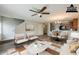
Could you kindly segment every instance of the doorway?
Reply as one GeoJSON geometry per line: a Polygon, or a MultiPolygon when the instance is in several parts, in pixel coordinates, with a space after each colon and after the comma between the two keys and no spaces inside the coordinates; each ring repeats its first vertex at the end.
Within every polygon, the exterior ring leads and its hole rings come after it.
{"type": "Polygon", "coordinates": [[[43,32],[44,35],[47,35],[48,25],[44,23],[44,27],[43,32]]]}

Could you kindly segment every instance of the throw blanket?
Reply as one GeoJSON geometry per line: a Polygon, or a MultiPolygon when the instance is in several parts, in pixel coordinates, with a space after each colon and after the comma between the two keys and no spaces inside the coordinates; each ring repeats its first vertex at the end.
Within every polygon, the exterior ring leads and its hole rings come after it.
{"type": "Polygon", "coordinates": [[[79,47],[79,43],[77,42],[75,42],[69,45],[69,51],[72,53],[76,53],[76,52],[79,47]]]}

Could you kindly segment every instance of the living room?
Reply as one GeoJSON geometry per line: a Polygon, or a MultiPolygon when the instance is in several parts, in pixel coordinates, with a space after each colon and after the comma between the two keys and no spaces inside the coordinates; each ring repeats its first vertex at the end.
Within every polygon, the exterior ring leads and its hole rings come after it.
{"type": "Polygon", "coordinates": [[[2,4],[0,6],[1,10],[0,11],[0,49],[1,47],[0,52],[0,54],[3,55],[78,55],[79,53],[79,36],[78,38],[79,34],[79,12],[78,14],[79,9],[79,5],[77,4],[4,4],[6,5],[2,4]],[[69,9],[73,9],[75,8],[77,9],[73,10],[66,9],[69,7],[71,8],[69,9]]]}

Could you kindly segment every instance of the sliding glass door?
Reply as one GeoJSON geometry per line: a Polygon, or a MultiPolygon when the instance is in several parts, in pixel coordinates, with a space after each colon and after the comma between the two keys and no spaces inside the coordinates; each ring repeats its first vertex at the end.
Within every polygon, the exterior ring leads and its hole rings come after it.
{"type": "Polygon", "coordinates": [[[20,20],[12,18],[5,17],[1,16],[0,19],[0,36],[1,34],[0,40],[3,40],[1,41],[5,40],[9,40],[14,39],[15,34],[15,30],[16,26],[17,26],[22,22],[24,21],[22,20],[20,20]]]}
{"type": "Polygon", "coordinates": [[[13,39],[15,34],[15,23],[14,19],[6,18],[4,16],[3,21],[3,39],[6,40],[13,39]]]}

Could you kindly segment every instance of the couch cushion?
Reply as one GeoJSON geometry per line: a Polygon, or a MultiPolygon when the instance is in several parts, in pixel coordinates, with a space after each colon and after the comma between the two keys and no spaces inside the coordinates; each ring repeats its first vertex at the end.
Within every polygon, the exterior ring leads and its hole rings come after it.
{"type": "Polygon", "coordinates": [[[17,40],[16,42],[17,44],[22,43],[28,41],[28,39],[20,39],[22,40],[17,40]]]}

